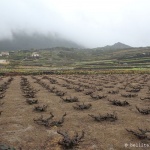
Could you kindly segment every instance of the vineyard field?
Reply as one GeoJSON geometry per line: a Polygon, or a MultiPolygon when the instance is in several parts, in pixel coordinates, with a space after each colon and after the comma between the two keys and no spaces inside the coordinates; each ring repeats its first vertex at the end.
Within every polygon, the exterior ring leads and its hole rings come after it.
{"type": "MultiPolygon", "coordinates": [[[[0,141],[5,147],[8,146],[13,147],[17,150],[58,150],[65,149],[88,150],[110,150],[108,149],[120,150],[131,149],[124,144],[134,143],[132,144],[141,143],[150,144],[150,74],[122,74],[86,75],[48,75],[6,76],[0,77],[0,141]],[[64,143],[68,141],[68,145],[64,143]]],[[[138,147],[138,150],[143,150],[143,147],[138,147]]]]}

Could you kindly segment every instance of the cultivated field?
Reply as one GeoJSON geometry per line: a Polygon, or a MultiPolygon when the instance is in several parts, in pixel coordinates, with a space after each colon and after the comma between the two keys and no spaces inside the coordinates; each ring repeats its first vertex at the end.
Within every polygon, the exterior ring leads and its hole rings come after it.
{"type": "Polygon", "coordinates": [[[146,74],[138,75],[140,74],[125,74],[123,75],[119,74],[115,75],[58,75],[26,76],[0,77],[0,144],[13,147],[17,150],[57,150],[66,149],[89,150],[116,150],[137,149],[139,150],[148,149],[148,143],[150,146],[150,75],[146,74]],[[141,145],[137,145],[138,147],[131,147],[130,143],[133,144],[147,144],[144,149],[141,145]]]}

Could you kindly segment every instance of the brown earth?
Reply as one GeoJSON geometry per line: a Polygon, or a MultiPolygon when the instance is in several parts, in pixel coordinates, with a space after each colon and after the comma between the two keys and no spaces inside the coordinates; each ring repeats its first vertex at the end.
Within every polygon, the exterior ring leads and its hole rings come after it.
{"type": "MultiPolygon", "coordinates": [[[[80,102],[71,103],[67,103],[54,93],[50,92],[39,84],[30,76],[25,76],[29,81],[31,85],[34,89],[39,90],[36,94],[39,104],[31,105],[27,104],[20,87],[21,76],[12,77],[15,79],[10,83],[8,90],[7,88],[4,98],[0,99],[4,104],[0,108],[1,113],[0,118],[0,143],[9,145],[16,148],[18,150],[22,147],[22,150],[61,150],[62,148],[57,142],[62,139],[62,136],[57,133],[57,130],[66,131],[71,135],[78,131],[80,134],[83,129],[85,133],[84,140],[79,145],[78,150],[117,150],[136,149],[141,150],[150,148],[136,147],[125,147],[125,143],[137,144],[142,143],[150,145],[150,141],[141,140],[126,131],[126,128],[136,130],[139,128],[150,130],[150,115],[144,115],[138,112],[135,106],[142,108],[148,108],[150,105],[150,100],[142,100],[139,98],[150,97],[150,75],[143,75],[80,75],[50,75],[46,77],[56,80],[57,84],[52,84],[48,79],[42,78],[44,76],[34,76],[51,87],[54,86],[59,90],[67,92],[65,96],[74,96],[78,97],[80,102]],[[56,120],[60,119],[65,112],[68,113],[62,127],[55,127],[48,128],[37,124],[32,120],[41,116],[41,114],[45,117],[49,116],[50,111],[54,114],[56,120]],[[105,121],[99,122],[94,121],[88,114],[98,115],[99,114],[114,113],[112,112],[117,112],[118,119],[114,122],[105,121]],[[103,99],[93,100],[90,95],[84,95],[85,91],[94,89],[96,87],[102,88],[102,91],[95,90],[94,94],[106,95],[107,97],[103,99]],[[83,103],[81,102],[93,104],[91,108],[87,110],[76,110],[72,107],[77,103],[83,103]],[[112,105],[107,99],[114,100],[114,99],[122,101],[125,100],[130,103],[130,106],[121,107],[112,105]],[[47,111],[40,113],[33,111],[34,106],[44,104],[48,105],[47,111]],[[65,84],[70,85],[72,88],[80,86],[85,90],[81,92],[74,91],[76,89],[68,89],[62,85],[65,84]],[[137,97],[129,98],[122,97],[121,94],[131,94],[137,94],[137,97]],[[141,88],[139,92],[135,93],[126,91],[139,87],[141,88]],[[113,90],[120,92],[116,94],[108,94],[108,92],[113,90]],[[88,85],[89,89],[85,89],[84,85],[88,85]]],[[[5,77],[0,81],[0,85],[4,83],[10,77],[5,77]]]]}

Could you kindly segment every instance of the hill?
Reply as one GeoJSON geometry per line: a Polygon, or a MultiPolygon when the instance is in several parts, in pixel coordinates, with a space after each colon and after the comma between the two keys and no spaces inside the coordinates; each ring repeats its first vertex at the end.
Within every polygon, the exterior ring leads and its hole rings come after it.
{"type": "Polygon", "coordinates": [[[113,45],[108,45],[103,47],[97,48],[95,49],[100,50],[115,50],[128,49],[133,48],[131,46],[124,44],[120,42],[118,42],[113,45]]]}
{"type": "Polygon", "coordinates": [[[121,49],[117,50],[106,50],[86,49],[68,48],[64,47],[57,47],[53,48],[34,50],[28,50],[10,51],[10,55],[8,56],[1,56],[1,60],[2,59],[9,61],[10,63],[8,67],[12,68],[12,66],[17,67],[23,67],[28,68],[33,67],[41,69],[45,68],[45,67],[49,69],[56,68],[60,68],[69,67],[79,69],[125,69],[146,68],[150,68],[150,47],[140,48],[121,49]],[[39,57],[32,57],[33,52],[39,53],[39,57]]]}

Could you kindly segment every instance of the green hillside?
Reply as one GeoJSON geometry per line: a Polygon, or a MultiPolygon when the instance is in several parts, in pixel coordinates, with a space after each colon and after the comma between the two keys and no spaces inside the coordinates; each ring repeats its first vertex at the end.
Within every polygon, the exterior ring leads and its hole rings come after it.
{"type": "Polygon", "coordinates": [[[42,49],[37,50],[33,49],[31,50],[9,51],[10,56],[1,56],[0,59],[4,59],[8,61],[10,63],[7,65],[2,65],[1,63],[1,68],[31,68],[31,67],[35,69],[39,68],[40,69],[47,68],[45,69],[62,68],[66,68],[68,67],[76,69],[144,69],[142,68],[149,69],[150,67],[150,49],[149,47],[141,48],[136,48],[111,50],[91,49],[80,49],[74,48],[54,47],[56,48],[42,49]],[[33,52],[39,53],[39,57],[32,57],[33,52]]]}

